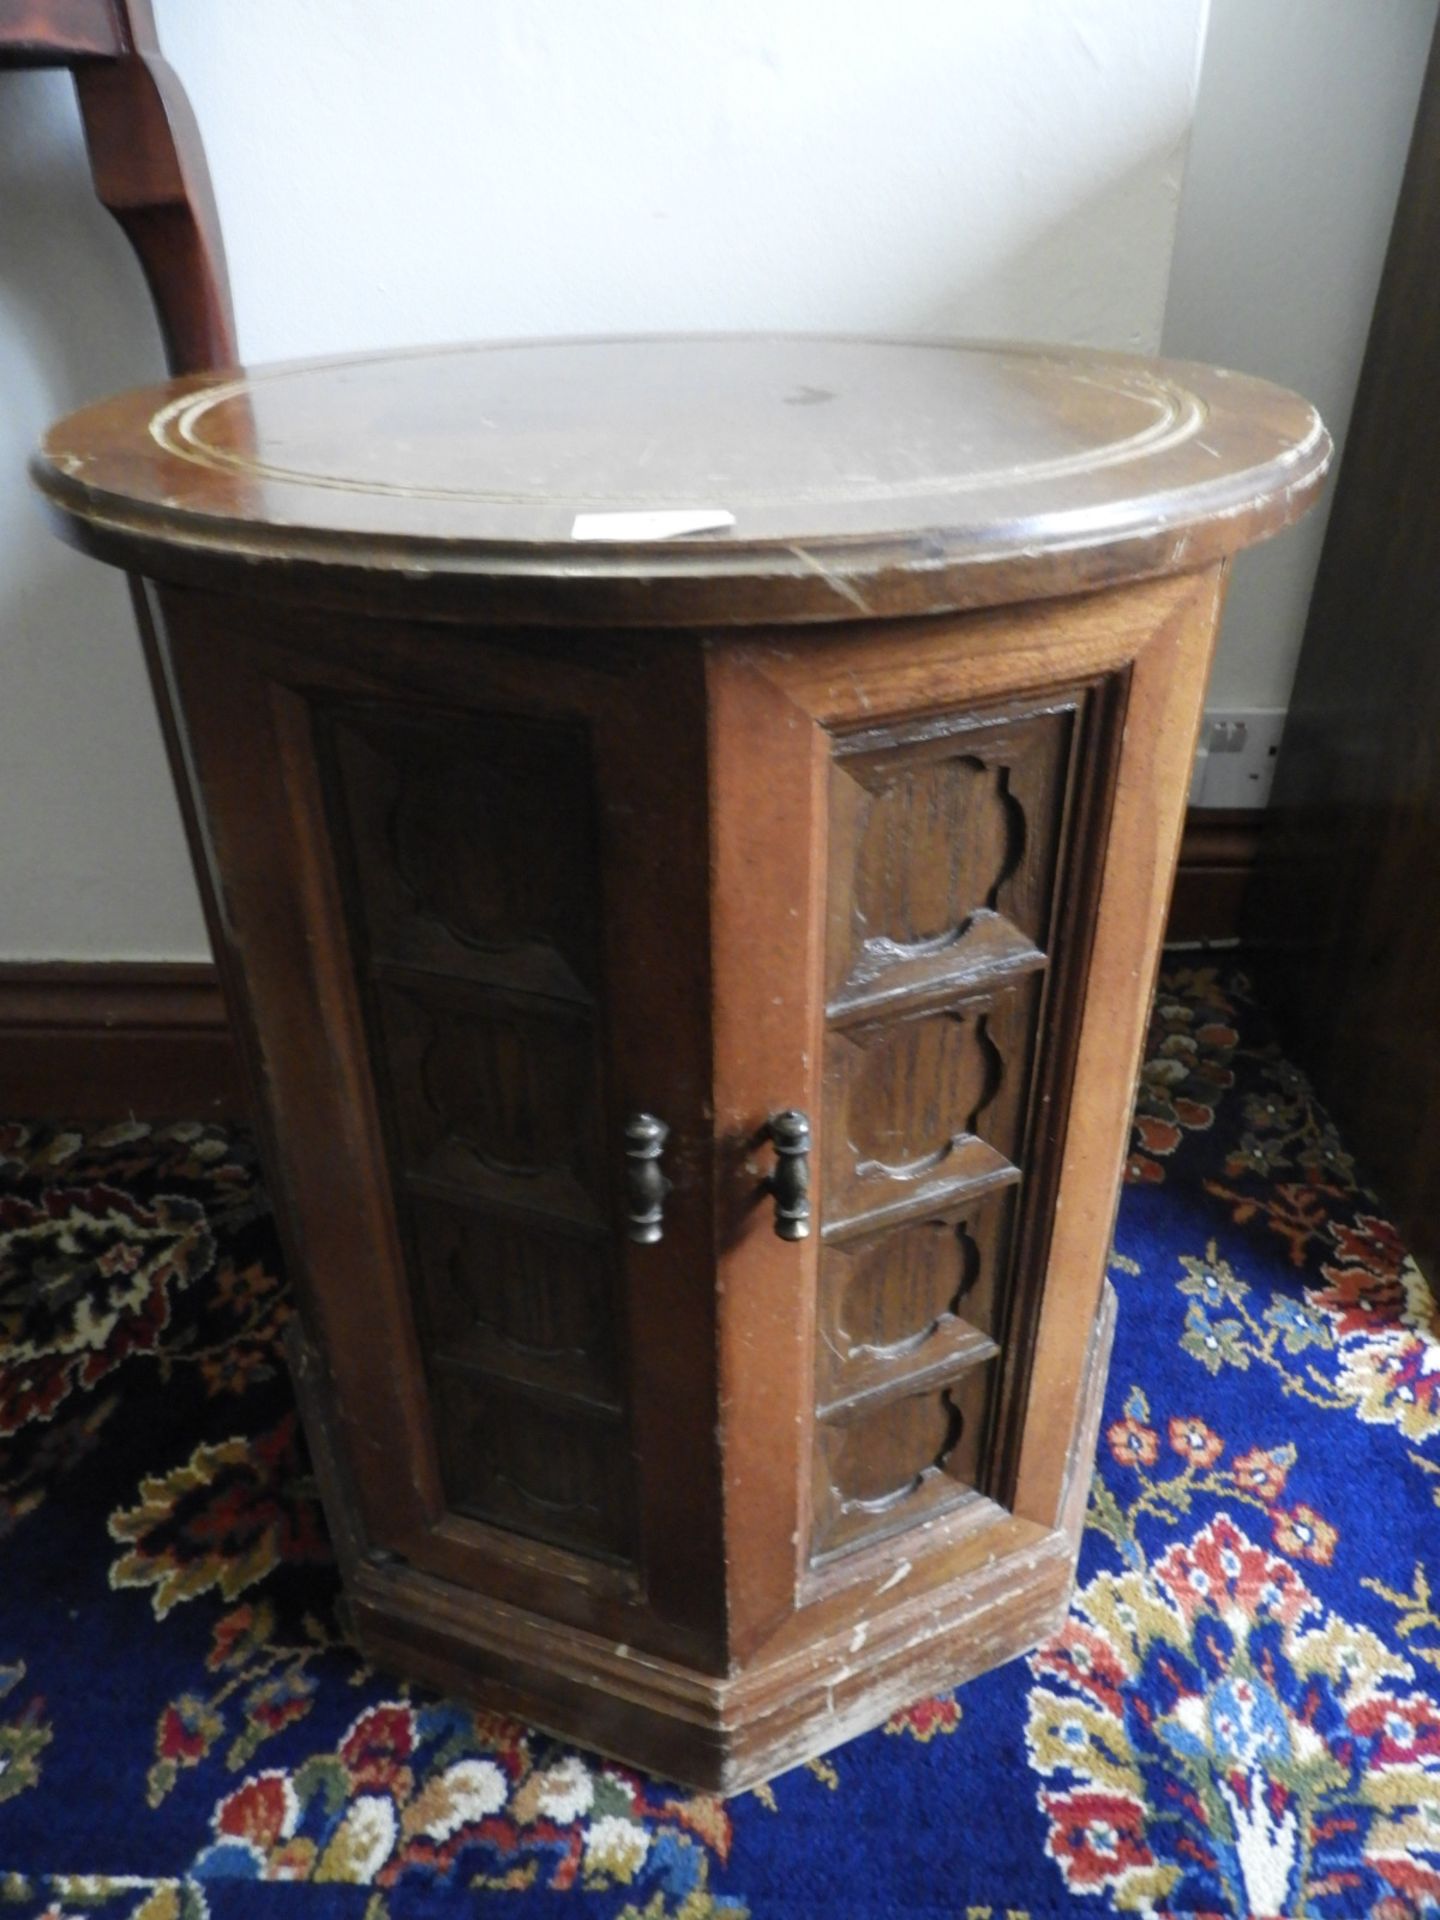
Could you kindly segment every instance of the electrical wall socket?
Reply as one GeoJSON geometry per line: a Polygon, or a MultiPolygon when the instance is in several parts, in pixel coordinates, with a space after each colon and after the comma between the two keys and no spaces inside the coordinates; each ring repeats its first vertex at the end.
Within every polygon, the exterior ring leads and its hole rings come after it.
{"type": "Polygon", "coordinates": [[[1261,808],[1268,803],[1286,713],[1280,709],[1209,711],[1203,719],[1190,792],[1190,805],[1206,809],[1261,808]]]}

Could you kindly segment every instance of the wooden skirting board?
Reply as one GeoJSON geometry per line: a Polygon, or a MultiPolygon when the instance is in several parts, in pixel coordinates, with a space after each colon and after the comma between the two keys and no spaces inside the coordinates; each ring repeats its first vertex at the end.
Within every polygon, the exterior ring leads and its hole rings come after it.
{"type": "Polygon", "coordinates": [[[215,968],[210,963],[119,963],[15,962],[0,964],[0,1114],[5,1118],[120,1119],[209,1118],[242,1114],[247,1106],[215,968]]]}
{"type": "Polygon", "coordinates": [[[1240,938],[1243,899],[1258,855],[1263,809],[1191,809],[1187,816],[1166,934],[1167,944],[1234,942],[1240,938]]]}
{"type": "MultiPolygon", "coordinates": [[[[239,1116],[247,1109],[215,968],[208,963],[168,963],[0,962],[0,1117],[88,1119],[239,1116]]],[[[1221,941],[1239,936],[1241,902],[1259,839],[1260,812],[1192,810],[1187,821],[1167,936],[1172,942],[1221,941]]]]}

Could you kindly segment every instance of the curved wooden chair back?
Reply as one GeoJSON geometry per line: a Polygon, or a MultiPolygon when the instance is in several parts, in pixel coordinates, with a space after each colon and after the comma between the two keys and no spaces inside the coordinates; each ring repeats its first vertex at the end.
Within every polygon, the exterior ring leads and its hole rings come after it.
{"type": "MultiPolygon", "coordinates": [[[[238,360],[227,268],[203,145],[189,99],[159,48],[150,0],[0,0],[0,68],[68,68],[74,76],[95,194],[120,224],[141,264],[160,326],[168,368],[173,375],[235,366],[238,360]]],[[[180,1106],[238,1117],[247,1110],[234,1053],[211,1008],[214,988],[207,982],[192,992],[204,1000],[207,1023],[201,1046],[178,1073],[171,1056],[153,1082],[134,1078],[133,1048],[125,1058],[123,1109],[166,1118],[180,1106]]],[[[35,1061],[21,1050],[19,1074],[11,1088],[33,1111],[112,1117],[123,1105],[115,1098],[118,1071],[97,1073],[44,1042],[35,1061]]],[[[203,873],[204,843],[180,768],[181,750],[163,693],[164,669],[141,583],[131,580],[131,594],[193,864],[203,873]]],[[[202,884],[201,897],[223,983],[225,966],[211,892],[202,884]]],[[[6,1054],[7,1076],[16,1063],[6,1054]]]]}
{"type": "Polygon", "coordinates": [[[224,251],[202,142],[189,99],[159,50],[151,0],[0,0],[0,68],[69,68],[73,73],[96,194],[122,227],[141,263],[159,321],[171,373],[199,371],[236,364],[235,330],[224,251]]]}

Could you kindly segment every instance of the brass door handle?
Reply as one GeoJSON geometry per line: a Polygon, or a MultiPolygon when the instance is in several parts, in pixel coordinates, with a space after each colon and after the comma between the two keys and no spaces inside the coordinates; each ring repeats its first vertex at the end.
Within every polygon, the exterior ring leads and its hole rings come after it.
{"type": "Polygon", "coordinates": [[[627,1194],[626,1231],[629,1240],[638,1244],[653,1244],[662,1240],[664,1203],[672,1185],[661,1170],[660,1160],[669,1132],[668,1126],[652,1114],[637,1111],[627,1118],[624,1128],[627,1194]]]}
{"type": "Polygon", "coordinates": [[[777,1156],[776,1167],[766,1183],[775,1200],[774,1231],[782,1240],[796,1241],[809,1237],[811,1212],[809,1158],[811,1141],[809,1117],[794,1109],[777,1112],[770,1119],[768,1131],[777,1156]]]}

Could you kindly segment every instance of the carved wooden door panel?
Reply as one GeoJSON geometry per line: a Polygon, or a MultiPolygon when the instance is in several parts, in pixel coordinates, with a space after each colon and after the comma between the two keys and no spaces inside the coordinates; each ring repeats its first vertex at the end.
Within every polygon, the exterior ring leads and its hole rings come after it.
{"type": "MultiPolygon", "coordinates": [[[[805,650],[739,646],[712,670],[721,769],[768,752],[765,790],[793,841],[782,900],[812,902],[809,946],[794,933],[766,979],[735,941],[730,963],[717,905],[717,990],[736,1030],[765,1023],[768,1001],[782,998],[810,1071],[790,1057],[788,1085],[803,1084],[815,1135],[814,1236],[804,1285],[792,1275],[791,1311],[802,1329],[791,1443],[776,1420],[769,1430],[799,1495],[775,1506],[767,1548],[804,1607],[882,1564],[1009,1521],[1103,850],[1123,730],[1131,635],[1115,628],[1061,662],[1032,663],[1033,634],[1050,616],[1041,610],[974,622],[971,658],[947,634],[898,636],[863,662],[842,638],[805,650]]],[[[770,1303],[752,1292],[728,1346],[753,1355],[770,1303]]],[[[756,1594],[752,1625],[762,1642],[779,1615],[756,1594]]],[[[787,1029],[777,1026],[772,1055],[784,1061],[787,1029]]]]}
{"type": "Polygon", "coordinates": [[[322,718],[335,844],[350,851],[351,934],[364,994],[430,1408],[443,1508],[420,1538],[406,1531],[406,1557],[484,1590],[487,1559],[503,1556],[509,1585],[519,1542],[546,1584],[567,1581],[695,1631],[698,1564],[720,1547],[706,1532],[712,1384],[707,1351],[703,1002],[685,1006],[683,931],[697,923],[675,868],[696,863],[685,836],[703,830],[703,793],[676,792],[670,755],[686,736],[687,712],[674,676],[618,653],[586,702],[546,714],[531,687],[526,710],[507,709],[503,688],[471,674],[463,705],[448,713],[338,702],[322,718]],[[625,1235],[627,1120],[649,1112],[665,1125],[666,1223],[658,1240],[637,1245],[625,1235]],[[656,791],[647,795],[629,734],[654,698],[664,702],[673,746],[650,751],[656,791]],[[684,1456],[689,1500],[672,1478],[684,1456]]]}
{"type": "Polygon", "coordinates": [[[611,1142],[604,1092],[599,824],[587,730],[571,722],[481,710],[448,714],[341,703],[324,716],[340,847],[353,856],[353,936],[370,1006],[371,1047],[386,1088],[396,1205],[403,1225],[447,1512],[621,1566],[635,1564],[636,1510],[621,1343],[622,1277],[610,1206],[611,1142]]]}
{"type": "Polygon", "coordinates": [[[932,714],[880,728],[837,731],[831,745],[823,1178],[810,1561],[815,1568],[990,1493],[998,1464],[995,1437],[1007,1344],[1025,1339],[1015,1320],[1017,1217],[1036,1077],[1057,881],[1064,870],[1077,756],[1094,690],[1074,687],[1004,710],[932,714]]]}
{"type": "MultiPolygon", "coordinates": [[[[415,647],[379,625],[338,658],[313,631],[243,638],[254,672],[254,723],[287,736],[289,839],[323,836],[336,981],[316,1002],[337,1059],[351,1059],[374,1117],[372,1157],[329,1172],[379,1198],[394,1252],[366,1247],[366,1270],[311,1250],[309,1315],[321,1328],[341,1418],[383,1392],[403,1407],[405,1471],[384,1471],[352,1446],[343,1460],[370,1554],[686,1655],[716,1660],[723,1608],[714,1432],[704,922],[704,739],[695,665],[678,651],[580,640],[552,699],[531,655],[435,631],[415,647]],[[669,1130],[660,1166],[668,1185],[660,1240],[638,1245],[626,1238],[626,1119],[653,1112],[669,1130]]],[[[312,1076],[279,1106],[297,1116],[279,1159],[321,1168],[328,1154],[312,1076]]],[[[300,847],[294,875],[270,873],[266,914],[300,913],[300,847]]],[[[201,734],[204,660],[180,647],[201,734]]],[[[252,982],[268,970],[252,942],[244,960],[252,982]]],[[[265,1071],[287,1082],[294,1063],[276,1058],[265,1071]]]]}

